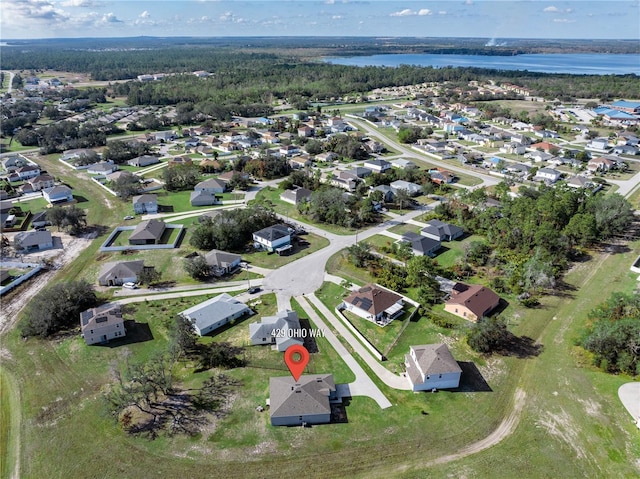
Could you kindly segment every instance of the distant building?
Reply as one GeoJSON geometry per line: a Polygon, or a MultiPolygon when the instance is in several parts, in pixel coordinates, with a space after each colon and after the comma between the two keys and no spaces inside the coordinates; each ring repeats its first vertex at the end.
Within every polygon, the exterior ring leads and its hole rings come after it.
{"type": "Polygon", "coordinates": [[[142,194],[144,195],[133,196],[132,201],[133,206],[135,214],[154,214],[158,212],[158,208],[157,195],[153,194],[142,194]]]}
{"type": "Polygon", "coordinates": [[[265,228],[253,233],[253,238],[254,244],[258,245],[270,251],[273,251],[279,248],[286,247],[291,245],[291,236],[292,230],[285,225],[280,224],[265,228]]]}
{"type": "Polygon", "coordinates": [[[166,228],[165,221],[154,219],[149,220],[143,221],[137,225],[135,229],[129,238],[129,245],[140,245],[159,244],[166,228]]]}
{"type": "Polygon", "coordinates": [[[98,283],[102,286],[120,286],[126,283],[131,282],[135,283],[138,282],[138,275],[144,268],[144,260],[135,260],[133,261],[108,262],[103,265],[98,276],[98,283]]]}
{"type": "Polygon", "coordinates": [[[44,189],[42,191],[43,196],[51,205],[73,201],[73,196],[71,188],[63,185],[59,185],[44,189]]]}
{"type": "Polygon", "coordinates": [[[24,231],[17,233],[14,237],[14,243],[15,249],[24,253],[43,250],[53,247],[53,239],[50,231],[24,231]]]}
{"type": "Polygon", "coordinates": [[[297,205],[304,202],[309,202],[311,198],[312,191],[302,187],[299,187],[292,190],[285,190],[280,196],[281,200],[291,204],[297,205]]]}
{"type": "Polygon", "coordinates": [[[159,163],[160,161],[159,157],[150,155],[144,155],[132,159],[127,161],[128,166],[140,167],[144,167],[159,163]]]}
{"type": "Polygon", "coordinates": [[[431,220],[426,223],[426,226],[419,232],[425,237],[440,241],[451,241],[460,237],[464,234],[464,230],[458,226],[437,220],[431,220]]]}
{"type": "Polygon", "coordinates": [[[229,274],[238,268],[241,262],[241,256],[237,254],[218,250],[212,250],[205,254],[205,259],[207,263],[211,268],[212,273],[216,276],[222,276],[226,274],[229,274]]]}

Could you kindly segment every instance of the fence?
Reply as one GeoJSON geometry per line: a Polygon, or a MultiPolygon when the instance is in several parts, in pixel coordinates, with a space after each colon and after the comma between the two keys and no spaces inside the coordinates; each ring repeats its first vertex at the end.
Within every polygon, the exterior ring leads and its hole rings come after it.
{"type": "Polygon", "coordinates": [[[174,242],[170,244],[158,244],[136,245],[114,246],[109,246],[117,235],[123,231],[130,231],[135,230],[136,226],[124,226],[116,227],[101,246],[99,251],[104,252],[134,250],[165,249],[170,249],[175,248],[177,244],[181,241],[184,234],[185,229],[183,225],[170,224],[166,224],[165,229],[178,229],[180,230],[174,242]]]}
{"type": "Polygon", "coordinates": [[[386,359],[382,353],[372,344],[365,337],[342,313],[342,311],[335,307],[335,313],[342,321],[345,325],[361,342],[379,361],[383,361],[386,359]]]}
{"type": "MultiPolygon", "coordinates": [[[[26,281],[41,271],[44,268],[40,265],[26,264],[18,263],[22,266],[25,266],[29,267],[34,266],[30,271],[23,275],[22,275],[15,280],[0,289],[0,296],[6,293],[15,287],[22,283],[26,281]]],[[[1,263],[5,266],[10,266],[10,263],[1,263]]]]}

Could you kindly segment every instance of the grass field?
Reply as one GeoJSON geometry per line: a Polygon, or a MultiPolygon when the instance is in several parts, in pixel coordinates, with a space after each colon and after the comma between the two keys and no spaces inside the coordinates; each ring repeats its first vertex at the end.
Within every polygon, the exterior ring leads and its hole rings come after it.
{"type": "Polygon", "coordinates": [[[281,256],[276,253],[271,253],[264,251],[253,251],[243,255],[243,259],[255,266],[272,269],[278,268],[321,249],[329,245],[329,241],[325,238],[312,234],[308,234],[303,237],[305,241],[309,243],[308,245],[300,245],[294,241],[293,248],[289,254],[285,254],[281,256]]]}

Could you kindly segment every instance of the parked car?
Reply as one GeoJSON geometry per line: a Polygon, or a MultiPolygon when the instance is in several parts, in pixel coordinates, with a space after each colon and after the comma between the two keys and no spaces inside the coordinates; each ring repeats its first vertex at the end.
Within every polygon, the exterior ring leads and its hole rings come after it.
{"type": "Polygon", "coordinates": [[[127,282],[123,284],[123,288],[132,289],[136,289],[139,287],[133,282],[127,282]]]}
{"type": "Polygon", "coordinates": [[[128,215],[124,217],[124,220],[133,220],[134,218],[134,216],[128,215]]]}
{"type": "Polygon", "coordinates": [[[262,289],[259,286],[249,287],[248,292],[250,294],[254,294],[260,291],[262,289]]]}

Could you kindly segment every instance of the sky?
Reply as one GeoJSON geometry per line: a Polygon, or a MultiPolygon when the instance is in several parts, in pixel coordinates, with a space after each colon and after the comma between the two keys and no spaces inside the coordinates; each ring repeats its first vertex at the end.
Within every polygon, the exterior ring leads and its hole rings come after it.
{"type": "Polygon", "coordinates": [[[532,38],[640,39],[640,0],[608,0],[602,1],[566,0],[452,0],[430,1],[408,0],[257,0],[251,1],[230,0],[0,0],[0,39],[159,36],[338,36],[443,37],[532,38]]]}

